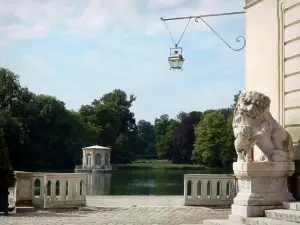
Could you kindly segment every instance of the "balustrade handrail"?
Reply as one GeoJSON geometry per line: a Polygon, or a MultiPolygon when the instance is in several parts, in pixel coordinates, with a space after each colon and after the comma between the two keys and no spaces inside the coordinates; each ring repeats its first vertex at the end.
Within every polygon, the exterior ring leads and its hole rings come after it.
{"type": "Polygon", "coordinates": [[[86,205],[86,197],[87,173],[49,173],[33,172],[29,172],[15,171],[17,180],[15,188],[16,192],[15,196],[13,196],[16,203],[24,201],[31,202],[34,207],[54,208],[65,207],[73,207],[82,206],[86,205]]]}
{"type": "Polygon", "coordinates": [[[236,194],[235,188],[236,184],[234,174],[184,174],[184,195],[185,205],[231,205],[236,194]]]}
{"type": "Polygon", "coordinates": [[[231,177],[233,178],[236,176],[233,174],[184,174],[184,178],[188,178],[189,177],[194,178],[203,177],[207,177],[215,179],[218,178],[227,178],[231,177]]]}
{"type": "Polygon", "coordinates": [[[77,165],[76,164],[75,169],[99,169],[104,168],[102,169],[112,168],[112,166],[110,165],[77,165]]]}

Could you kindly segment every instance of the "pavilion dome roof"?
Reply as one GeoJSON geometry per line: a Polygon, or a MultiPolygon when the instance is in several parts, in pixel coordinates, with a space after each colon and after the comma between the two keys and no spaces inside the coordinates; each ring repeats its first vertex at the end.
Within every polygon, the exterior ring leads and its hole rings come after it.
{"type": "Polygon", "coordinates": [[[84,147],[83,150],[88,149],[94,149],[105,150],[109,150],[112,148],[97,145],[93,145],[95,146],[84,147]]]}

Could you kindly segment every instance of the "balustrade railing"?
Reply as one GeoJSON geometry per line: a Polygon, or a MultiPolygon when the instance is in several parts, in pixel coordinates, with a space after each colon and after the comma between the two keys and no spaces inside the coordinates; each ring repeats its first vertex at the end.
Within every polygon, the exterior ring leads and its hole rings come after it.
{"type": "Polygon", "coordinates": [[[87,169],[96,170],[111,170],[112,168],[112,166],[110,165],[76,165],[75,168],[77,170],[87,169]]]}
{"type": "Polygon", "coordinates": [[[16,187],[9,189],[11,196],[12,202],[9,204],[17,206],[26,203],[26,205],[31,205],[38,208],[69,208],[81,206],[86,206],[86,196],[87,174],[83,173],[33,173],[18,171],[16,171],[16,187]]]}
{"type": "Polygon", "coordinates": [[[67,174],[46,174],[44,177],[44,184],[46,184],[45,189],[46,189],[44,197],[44,209],[51,208],[56,208],[82,206],[86,206],[86,187],[87,179],[86,174],[74,174],[71,173],[67,174]]]}
{"type": "Polygon", "coordinates": [[[236,195],[235,186],[235,180],[233,175],[221,174],[184,174],[184,197],[185,205],[221,206],[230,205],[233,203],[233,199],[236,195]]]}

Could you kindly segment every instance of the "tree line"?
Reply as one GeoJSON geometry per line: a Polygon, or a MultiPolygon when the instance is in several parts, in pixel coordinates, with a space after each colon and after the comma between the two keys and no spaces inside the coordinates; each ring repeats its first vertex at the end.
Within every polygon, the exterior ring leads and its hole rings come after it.
{"type": "MultiPolygon", "coordinates": [[[[76,164],[81,164],[82,147],[98,144],[104,146],[110,146],[112,150],[111,163],[129,163],[138,158],[149,158],[168,159],[175,163],[199,163],[213,167],[221,167],[231,163],[236,158],[233,143],[234,139],[231,126],[234,104],[230,107],[224,109],[210,110],[203,112],[194,111],[189,113],[181,112],[173,120],[166,113],[155,120],[154,125],[144,119],[137,122],[131,108],[137,97],[133,95],[128,95],[122,90],[116,89],[94,100],[89,105],[82,105],[78,111],[70,110],[65,107],[65,103],[52,96],[32,93],[27,87],[22,87],[19,81],[19,76],[8,69],[0,68],[0,143],[4,142],[0,150],[7,149],[12,164],[15,169],[73,169],[76,164]]],[[[238,93],[233,101],[236,102],[238,93]]]]}

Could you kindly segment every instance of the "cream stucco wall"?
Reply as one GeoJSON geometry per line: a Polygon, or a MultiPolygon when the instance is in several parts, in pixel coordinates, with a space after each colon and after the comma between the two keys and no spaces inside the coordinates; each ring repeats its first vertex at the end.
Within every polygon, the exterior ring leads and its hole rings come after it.
{"type": "Polygon", "coordinates": [[[300,0],[285,0],[284,5],[284,63],[284,87],[285,91],[284,100],[284,106],[285,110],[284,117],[284,124],[286,129],[292,136],[295,142],[300,139],[300,0]]]}
{"type": "MultiPolygon", "coordinates": [[[[274,118],[289,131],[295,143],[300,139],[300,0],[246,0],[246,38],[247,42],[246,49],[246,88],[249,90],[254,90],[262,92],[270,97],[272,102],[270,110],[274,118]]],[[[257,148],[254,155],[256,160],[260,155],[259,150],[257,148]]]]}
{"type": "Polygon", "coordinates": [[[278,76],[279,76],[278,46],[279,42],[278,37],[278,23],[277,19],[278,9],[278,2],[273,0],[264,0],[246,9],[246,38],[247,42],[246,49],[246,88],[249,90],[254,90],[262,92],[270,97],[272,101],[271,108],[271,112],[275,119],[280,120],[279,109],[279,96],[278,92],[279,82],[278,76]]]}

